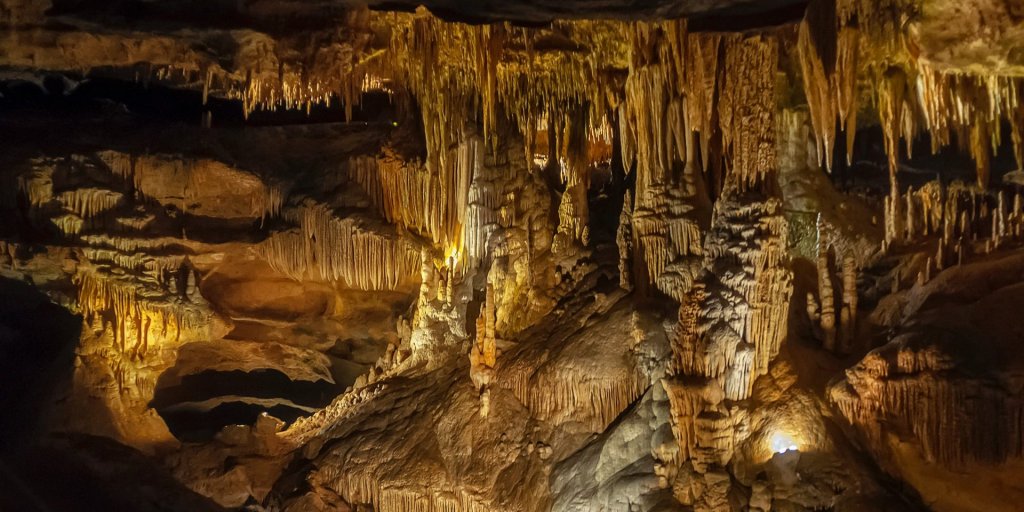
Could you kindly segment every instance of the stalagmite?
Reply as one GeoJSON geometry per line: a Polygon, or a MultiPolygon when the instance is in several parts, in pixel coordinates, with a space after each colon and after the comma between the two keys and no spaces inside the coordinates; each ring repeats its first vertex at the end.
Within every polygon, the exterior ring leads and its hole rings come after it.
{"type": "Polygon", "coordinates": [[[851,352],[851,344],[856,337],[858,297],[856,260],[853,255],[848,253],[842,257],[842,287],[843,306],[840,318],[840,327],[839,348],[840,352],[846,354],[851,352]]]}
{"type": "Polygon", "coordinates": [[[619,256],[619,287],[628,291],[633,289],[632,263],[631,258],[633,252],[632,229],[632,215],[633,203],[631,193],[627,190],[624,200],[619,219],[619,224],[616,233],[616,244],[618,248],[619,256]]]}
{"type": "Polygon", "coordinates": [[[903,234],[903,240],[907,241],[912,240],[916,237],[915,226],[916,220],[916,216],[914,196],[914,192],[913,187],[908,187],[907,191],[903,196],[905,218],[903,224],[905,230],[903,234]]]}
{"type": "Polygon", "coordinates": [[[1019,239],[1024,234],[1021,230],[1024,229],[1024,205],[1021,194],[1018,192],[1014,194],[1014,200],[1012,210],[1009,215],[1008,218],[1009,223],[1013,226],[1012,229],[1013,236],[1019,239]]]}
{"type": "MultiPolygon", "coordinates": [[[[564,121],[564,126],[559,129],[559,135],[556,139],[559,145],[558,150],[562,181],[566,185],[558,210],[559,223],[552,250],[556,253],[572,254],[577,246],[585,247],[589,245],[589,209],[587,196],[590,182],[590,171],[585,154],[586,147],[587,111],[581,108],[571,111],[564,121]]],[[[549,130],[552,122],[549,117],[549,130]]]]}
{"type": "Polygon", "coordinates": [[[997,204],[995,212],[993,216],[993,224],[994,228],[992,232],[995,246],[998,247],[1008,235],[1007,220],[1007,211],[1005,201],[1005,196],[1003,191],[997,192],[997,204]]]}
{"type": "Polygon", "coordinates": [[[852,347],[850,346],[856,334],[856,322],[858,302],[857,277],[857,260],[853,251],[838,242],[844,239],[819,215],[817,222],[817,263],[819,296],[821,305],[818,316],[823,338],[823,347],[828,351],[847,355],[852,347]],[[835,290],[833,272],[839,273],[840,294],[835,290]],[[837,295],[841,296],[841,304],[837,303],[837,295]]]}
{"type": "Polygon", "coordinates": [[[719,199],[706,244],[704,270],[681,303],[679,322],[672,342],[673,358],[664,387],[670,398],[673,427],[682,456],[692,455],[691,468],[698,476],[694,483],[695,510],[725,510],[732,482],[725,468],[744,437],[749,413],[744,407],[731,405],[749,398],[755,378],[766,373],[783,340],[793,279],[787,265],[786,246],[787,226],[778,199],[758,195],[777,170],[774,135],[776,129],[773,79],[776,69],[776,42],[771,38],[755,37],[725,42],[726,66],[734,72],[727,75],[719,105],[724,143],[732,167],[726,176],[724,197],[719,199]],[[747,80],[758,85],[744,90],[738,80],[747,80]],[[763,143],[756,137],[768,137],[771,143],[763,143]]]}
{"type": "Polygon", "coordinates": [[[883,239],[882,249],[887,253],[896,239],[895,231],[896,230],[894,222],[895,220],[892,215],[892,199],[891,195],[887,195],[883,200],[884,241],[883,239]]]}
{"type": "MultiPolygon", "coordinates": [[[[677,377],[664,382],[672,404],[673,427],[680,445],[680,454],[697,454],[694,464],[697,471],[709,478],[732,457],[732,451],[739,442],[745,413],[742,409],[721,407],[721,400],[738,401],[748,398],[754,380],[767,371],[769,363],[778,352],[783,336],[789,295],[792,291],[791,277],[784,260],[785,221],[778,215],[778,202],[770,200],[746,206],[731,204],[729,210],[720,210],[709,242],[713,248],[708,258],[709,271],[701,277],[711,283],[698,282],[680,307],[680,322],[673,345],[673,369],[677,377]],[[729,265],[738,260],[749,273],[729,283],[753,281],[758,284],[732,289],[727,283],[717,283],[715,268],[729,265]],[[682,383],[682,378],[704,383],[696,387],[682,383]],[[716,291],[709,293],[706,287],[714,285],[716,291]],[[740,317],[731,318],[729,311],[740,317]]],[[[714,503],[698,503],[699,510],[714,510],[714,503]]]]}
{"type": "Polygon", "coordinates": [[[480,394],[480,415],[485,417],[489,414],[490,398],[490,384],[493,377],[498,354],[495,324],[496,318],[493,286],[487,285],[484,303],[479,316],[476,321],[476,339],[473,344],[470,354],[470,377],[480,394]]]}
{"type": "MultiPolygon", "coordinates": [[[[904,241],[909,245],[926,238],[937,238],[934,258],[935,270],[943,270],[948,264],[947,251],[956,251],[958,263],[962,263],[965,252],[971,248],[965,243],[979,240],[979,233],[988,233],[989,238],[983,240],[986,252],[999,249],[1020,230],[1020,216],[1012,212],[1004,192],[982,191],[977,187],[957,180],[945,187],[937,180],[926,183],[917,190],[910,186],[899,201],[905,206],[902,223],[905,228],[904,241]]],[[[893,226],[887,216],[887,227],[893,226]]]]}
{"type": "Polygon", "coordinates": [[[818,294],[821,305],[821,330],[824,336],[824,348],[830,352],[836,351],[836,314],[835,297],[833,293],[833,285],[831,285],[831,271],[828,264],[828,248],[818,245],[818,294]]]}

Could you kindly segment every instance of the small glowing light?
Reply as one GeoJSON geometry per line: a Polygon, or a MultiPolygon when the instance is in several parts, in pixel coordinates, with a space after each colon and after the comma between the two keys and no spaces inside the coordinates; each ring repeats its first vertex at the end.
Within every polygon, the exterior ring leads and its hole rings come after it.
{"type": "Polygon", "coordinates": [[[775,432],[770,439],[770,447],[774,453],[784,453],[788,451],[797,451],[798,447],[796,442],[792,437],[787,434],[779,432],[775,432]]]}
{"type": "Polygon", "coordinates": [[[453,269],[458,263],[460,259],[460,251],[458,245],[453,245],[448,248],[445,257],[445,262],[449,269],[453,269]]]}

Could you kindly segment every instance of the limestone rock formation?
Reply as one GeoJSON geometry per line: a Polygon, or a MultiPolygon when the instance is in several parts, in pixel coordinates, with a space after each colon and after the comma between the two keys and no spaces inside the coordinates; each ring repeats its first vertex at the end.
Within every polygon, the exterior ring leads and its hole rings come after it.
{"type": "Polygon", "coordinates": [[[1024,8],[1010,0],[726,0],[629,2],[624,0],[388,1],[0,0],[0,395],[0,510],[211,510],[433,512],[540,511],[1010,511],[1024,499],[1021,329],[1015,321],[1024,277],[1024,8]]]}

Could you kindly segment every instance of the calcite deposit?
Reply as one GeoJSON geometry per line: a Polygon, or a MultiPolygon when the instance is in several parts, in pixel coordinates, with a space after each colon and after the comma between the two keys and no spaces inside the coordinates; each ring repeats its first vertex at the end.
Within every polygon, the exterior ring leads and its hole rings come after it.
{"type": "Polygon", "coordinates": [[[624,0],[388,1],[0,0],[0,510],[508,512],[1014,511],[1024,500],[1024,332],[1016,318],[1024,302],[1024,5],[1016,0],[624,0]]]}

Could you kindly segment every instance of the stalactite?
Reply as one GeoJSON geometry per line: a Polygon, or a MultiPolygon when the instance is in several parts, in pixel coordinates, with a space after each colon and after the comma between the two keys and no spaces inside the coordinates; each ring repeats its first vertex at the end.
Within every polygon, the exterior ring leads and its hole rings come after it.
{"type": "Polygon", "coordinates": [[[86,220],[90,219],[119,206],[123,200],[123,195],[115,191],[99,188],[79,188],[61,193],[57,197],[64,207],[86,220]]]}
{"type": "MultiPolygon", "coordinates": [[[[906,76],[902,69],[895,67],[890,67],[882,76],[877,90],[879,114],[881,119],[891,181],[895,179],[895,175],[898,170],[899,148],[899,138],[902,133],[904,106],[904,97],[906,86],[906,76]]],[[[893,188],[894,194],[898,193],[898,188],[893,188]]]]}
{"type": "Polygon", "coordinates": [[[366,230],[355,220],[335,218],[330,208],[321,204],[308,204],[298,209],[294,216],[299,226],[298,232],[277,233],[257,247],[257,252],[277,270],[298,280],[306,278],[327,282],[337,282],[353,288],[365,290],[381,290],[394,289],[415,276],[420,267],[419,255],[409,242],[366,230]]]}
{"type": "Polygon", "coordinates": [[[101,272],[94,266],[81,264],[73,280],[78,288],[78,305],[88,324],[94,319],[101,328],[109,332],[115,349],[136,359],[144,358],[148,349],[152,346],[169,345],[173,347],[202,336],[208,336],[209,319],[208,314],[195,307],[129,280],[101,272]]]}
{"type": "MultiPolygon", "coordinates": [[[[965,255],[979,239],[989,249],[998,249],[1010,238],[1017,238],[1022,228],[1021,215],[1016,214],[1017,200],[1011,210],[1004,191],[989,192],[956,180],[945,187],[936,179],[917,188],[910,187],[898,201],[904,205],[904,214],[899,223],[905,227],[903,240],[908,246],[933,237],[938,238],[934,259],[935,269],[941,271],[947,266],[947,250],[956,251],[958,263],[962,263],[965,255]],[[987,234],[988,238],[980,238],[979,234],[987,234]]],[[[887,213],[885,222],[888,228],[894,224],[887,213]]]]}
{"type": "Polygon", "coordinates": [[[689,288],[702,259],[701,242],[703,231],[701,227],[709,213],[702,197],[704,186],[698,162],[707,162],[718,157],[709,154],[711,138],[719,129],[712,124],[717,107],[716,89],[721,36],[709,34],[688,34],[684,20],[658,23],[637,23],[632,34],[632,56],[624,96],[618,115],[623,161],[627,169],[636,167],[636,185],[632,218],[633,269],[631,273],[638,289],[645,290],[652,286],[679,301],[689,288]],[[697,144],[690,141],[693,132],[699,133],[702,160],[698,157],[697,144]]]}
{"type": "Polygon", "coordinates": [[[475,179],[470,187],[466,219],[463,225],[463,232],[461,237],[467,268],[478,268],[489,256],[489,241],[498,228],[499,222],[498,217],[497,198],[492,184],[475,179]]]}
{"type": "Polygon", "coordinates": [[[1001,122],[1004,118],[1009,122],[1015,143],[1015,148],[1019,148],[1020,115],[1020,78],[942,71],[922,62],[917,67],[918,79],[917,83],[919,99],[928,130],[931,134],[933,152],[951,144],[954,133],[962,147],[966,145],[975,160],[978,184],[983,188],[988,186],[991,156],[1000,145],[1001,122]]]}
{"type": "Polygon", "coordinates": [[[405,84],[420,101],[427,137],[427,167],[446,168],[445,150],[458,141],[462,121],[477,119],[482,121],[484,141],[490,145],[503,117],[511,119],[526,138],[528,154],[540,120],[547,118],[550,130],[553,112],[558,119],[584,104],[591,114],[586,133],[607,139],[607,124],[604,113],[608,105],[605,77],[596,67],[625,61],[624,47],[614,37],[622,31],[622,25],[614,22],[560,22],[550,28],[515,28],[503,24],[473,25],[443,22],[421,10],[415,15],[389,14],[379,21],[388,25],[390,36],[389,50],[394,57],[389,73],[405,84]],[[588,52],[580,54],[560,51],[546,51],[543,60],[539,59],[532,42],[552,32],[572,35],[586,45],[588,52]]]}
{"type": "Polygon", "coordinates": [[[34,163],[33,169],[28,173],[18,177],[18,182],[21,192],[28,197],[30,205],[37,207],[49,202],[53,197],[53,183],[52,179],[53,167],[45,164],[47,163],[40,161],[34,163]]]}
{"type": "Polygon", "coordinates": [[[80,239],[88,245],[96,247],[106,247],[113,248],[125,253],[130,253],[142,251],[158,251],[167,248],[176,244],[179,239],[169,238],[131,238],[119,236],[111,236],[104,234],[89,234],[80,236],[80,239]]]}
{"type": "MultiPolygon", "coordinates": [[[[517,305],[506,303],[513,290],[521,290],[532,296],[533,283],[524,277],[533,276],[529,266],[537,239],[529,220],[534,217],[546,218],[542,203],[536,203],[527,184],[522,182],[525,167],[521,169],[513,154],[506,151],[515,144],[502,144],[485,153],[482,138],[467,129],[458,135],[460,142],[448,150],[447,168],[433,168],[416,164],[413,171],[400,165],[392,166],[386,149],[384,160],[361,159],[350,161],[348,174],[364,189],[387,219],[430,237],[443,256],[438,257],[435,265],[440,282],[425,295],[427,301],[439,301],[438,309],[455,308],[456,288],[461,286],[463,274],[484,262],[493,247],[501,252],[496,255],[515,263],[516,274],[500,281],[501,292],[496,307],[501,311],[496,322],[505,323],[523,316],[542,303],[524,304],[510,315],[505,311],[517,305]],[[507,241],[496,245],[492,237],[504,237],[507,241]],[[530,254],[522,255],[523,248],[530,254]]],[[[544,250],[551,242],[544,242],[539,249],[544,250]]],[[[514,134],[507,137],[515,141],[514,134]]]]}
{"type": "Polygon", "coordinates": [[[406,163],[386,150],[382,158],[357,157],[348,163],[348,175],[360,185],[387,220],[430,238],[434,244],[448,251],[468,256],[467,266],[474,267],[487,256],[487,239],[498,224],[498,200],[493,179],[485,175],[484,168],[487,160],[481,138],[465,134],[449,160],[455,165],[447,169],[432,169],[415,161],[406,163]]]}
{"type": "Polygon", "coordinates": [[[555,253],[570,253],[574,247],[589,245],[589,208],[587,195],[590,182],[590,171],[586,155],[587,142],[586,138],[587,120],[587,110],[579,106],[569,112],[557,138],[559,145],[558,151],[561,171],[561,178],[566,187],[558,210],[559,224],[553,248],[555,253]]]}
{"type": "Polygon", "coordinates": [[[477,496],[460,487],[447,488],[451,485],[440,482],[420,488],[389,487],[377,476],[367,471],[341,471],[336,469],[342,465],[333,465],[317,472],[316,479],[332,489],[350,503],[371,505],[374,510],[402,512],[485,512],[495,509],[494,504],[484,502],[477,496]]]}
{"type": "Polygon", "coordinates": [[[868,354],[862,362],[847,371],[847,382],[830,390],[830,397],[844,418],[864,433],[870,446],[877,450],[885,446],[885,433],[892,428],[903,428],[920,442],[926,460],[952,467],[962,467],[967,463],[975,461],[994,463],[1024,456],[1024,433],[1019,419],[1024,413],[1021,404],[998,386],[991,386],[956,368],[955,358],[934,347],[924,347],[914,337],[921,334],[911,333],[891,342],[885,349],[868,354]]]}
{"type": "MultiPolygon", "coordinates": [[[[433,194],[440,206],[437,219],[433,223],[437,233],[450,232],[444,241],[444,245],[461,247],[461,242],[458,238],[466,210],[468,198],[468,190],[474,173],[480,164],[483,149],[478,140],[467,138],[464,130],[452,128],[449,123],[462,125],[463,121],[453,121],[448,118],[449,113],[435,110],[436,106],[424,108],[423,114],[426,131],[427,151],[426,172],[430,175],[436,176],[436,186],[431,186],[429,193],[433,194]]],[[[430,206],[435,209],[439,206],[430,206]]]]}
{"type": "Polygon", "coordinates": [[[649,384],[649,378],[638,368],[628,375],[596,375],[583,369],[569,368],[544,368],[539,370],[532,368],[523,368],[502,380],[499,385],[512,391],[519,400],[539,419],[547,421],[563,421],[569,419],[583,423],[594,432],[601,432],[631,403],[641,396],[649,384]]]}
{"type": "MultiPolygon", "coordinates": [[[[687,38],[687,53],[689,57],[686,62],[687,122],[691,131],[698,132],[700,137],[700,152],[703,169],[707,173],[715,156],[711,151],[711,140],[716,134],[716,128],[712,123],[716,109],[716,99],[719,88],[720,62],[720,52],[723,35],[711,33],[687,38]]],[[[716,182],[717,187],[721,186],[721,182],[716,182]]]]}
{"type": "Polygon", "coordinates": [[[823,9],[814,9],[820,5],[835,5],[828,2],[812,2],[803,21],[800,25],[798,46],[805,92],[816,139],[816,147],[819,165],[825,164],[830,172],[835,136],[835,122],[837,106],[833,100],[832,82],[829,71],[834,71],[836,51],[834,45],[836,39],[835,35],[834,17],[824,13],[818,14],[823,9]],[[812,20],[812,13],[821,18],[812,20]],[[816,36],[814,30],[822,32],[816,36]]]}
{"type": "Polygon", "coordinates": [[[118,250],[94,247],[83,247],[82,254],[91,262],[97,264],[111,264],[119,268],[134,272],[141,272],[147,274],[153,282],[163,285],[168,284],[168,276],[178,273],[185,263],[186,257],[181,255],[157,255],[138,252],[122,252],[118,250]]]}
{"type": "Polygon", "coordinates": [[[628,170],[635,162],[637,175],[636,195],[638,199],[645,196],[648,188],[663,184],[670,176],[674,162],[684,161],[686,154],[685,112],[681,91],[675,88],[670,78],[671,71],[666,64],[654,64],[632,68],[625,85],[625,99],[621,105],[619,117],[624,164],[628,170]]]}
{"type": "Polygon", "coordinates": [[[262,193],[257,193],[250,196],[250,211],[252,215],[258,217],[263,221],[269,218],[273,218],[277,217],[281,214],[287,195],[286,191],[281,186],[272,184],[266,186],[262,193]]]}
{"type": "MultiPolygon", "coordinates": [[[[693,481],[696,510],[717,510],[727,506],[732,482],[725,468],[747,432],[748,411],[737,404],[750,397],[755,379],[766,373],[785,336],[792,277],[787,260],[787,228],[779,200],[765,195],[777,170],[775,82],[778,69],[778,40],[766,35],[746,37],[737,35],[719,39],[702,36],[698,47],[715,47],[714,60],[695,52],[703,72],[716,68],[720,51],[721,65],[727,70],[717,88],[717,104],[704,101],[702,107],[715,108],[721,155],[711,154],[713,132],[704,127],[711,123],[696,116],[694,126],[702,127],[702,156],[706,165],[721,158],[727,170],[703,250],[704,264],[692,287],[681,299],[679,324],[672,338],[673,358],[665,384],[670,401],[673,428],[681,453],[697,476],[693,481]]],[[[690,97],[701,94],[709,82],[706,77],[700,87],[690,88],[690,97]]]]}
{"type": "Polygon", "coordinates": [[[365,76],[373,71],[381,53],[374,48],[374,33],[369,25],[371,16],[368,8],[351,6],[331,15],[337,29],[317,32],[316,37],[276,36],[254,30],[223,31],[224,40],[211,49],[203,37],[189,30],[169,30],[154,34],[136,30],[97,32],[81,27],[53,32],[51,28],[43,30],[41,37],[49,42],[40,46],[29,60],[16,51],[6,56],[17,67],[30,65],[48,69],[76,70],[85,73],[91,68],[136,69],[136,79],[147,83],[153,79],[198,88],[204,105],[211,95],[241,101],[245,116],[257,109],[297,108],[330,103],[332,96],[356,101],[365,76]],[[60,38],[59,44],[49,38],[60,38]]]}
{"type": "Polygon", "coordinates": [[[344,29],[338,31],[333,38],[316,40],[316,51],[292,48],[288,45],[272,41],[255,41],[254,47],[263,44],[262,48],[246,48],[233,73],[225,73],[213,65],[207,69],[206,83],[219,86],[228,98],[241,100],[245,116],[258,109],[275,110],[280,108],[309,110],[315,104],[330,104],[332,96],[340,98],[344,104],[347,119],[351,119],[353,106],[357,105],[367,79],[386,66],[382,61],[382,52],[371,47],[372,40],[371,15],[366,8],[355,8],[347,11],[341,25],[344,29]],[[296,54],[312,54],[313,58],[300,62],[293,60],[296,54]]]}
{"type": "Polygon", "coordinates": [[[65,236],[73,236],[77,235],[81,232],[83,225],[83,219],[77,215],[71,214],[66,214],[52,219],[52,221],[65,236]]]}
{"type": "Polygon", "coordinates": [[[362,186],[373,202],[388,221],[430,237],[436,244],[446,246],[456,238],[455,226],[445,223],[455,215],[450,211],[454,206],[453,202],[441,199],[440,177],[417,162],[406,162],[390,156],[381,158],[359,157],[349,161],[349,172],[353,179],[362,186]]]}
{"type": "Polygon", "coordinates": [[[987,187],[989,182],[990,166],[990,142],[987,124],[980,122],[976,122],[972,128],[970,138],[971,152],[975,159],[976,173],[978,186],[983,189],[987,187]]]}
{"type": "Polygon", "coordinates": [[[838,37],[838,49],[836,73],[833,77],[837,98],[839,119],[844,128],[845,136],[847,165],[852,165],[853,152],[857,130],[858,99],[857,80],[858,76],[860,33],[858,29],[850,26],[843,26],[840,30],[838,37]]]}
{"type": "Polygon", "coordinates": [[[815,134],[819,165],[824,164],[831,171],[836,134],[835,129],[837,117],[846,132],[847,163],[850,163],[856,130],[857,98],[856,86],[860,33],[856,27],[840,23],[836,15],[834,1],[828,0],[811,2],[799,29],[798,48],[805,93],[815,134]]]}
{"type": "Polygon", "coordinates": [[[1024,105],[1021,101],[1020,95],[1024,93],[1024,87],[1020,87],[1018,82],[1017,87],[1016,108],[1013,108],[1008,114],[1011,130],[1011,136],[1014,150],[1014,154],[1018,170],[1024,170],[1024,105]]]}
{"type": "Polygon", "coordinates": [[[759,186],[770,174],[776,171],[776,147],[773,136],[777,127],[775,119],[776,107],[775,86],[778,63],[778,39],[766,36],[756,36],[730,40],[725,44],[724,65],[729,70],[719,92],[718,115],[722,138],[723,151],[731,168],[727,177],[726,186],[746,190],[759,186]]]}
{"type": "Polygon", "coordinates": [[[180,207],[184,209],[200,200],[208,197],[210,182],[217,183],[226,175],[234,177],[239,181],[238,188],[232,192],[248,194],[248,215],[263,220],[276,217],[280,215],[288,194],[287,188],[283,184],[266,182],[253,174],[231,167],[222,162],[209,159],[182,158],[176,155],[158,154],[135,155],[116,151],[103,151],[96,154],[112,174],[121,178],[140,195],[148,198],[168,196],[166,178],[173,175],[175,185],[181,187],[179,197],[180,207]]]}
{"type": "Polygon", "coordinates": [[[902,117],[904,110],[905,73],[900,69],[893,67],[885,71],[880,80],[877,99],[888,163],[890,186],[890,194],[886,201],[886,243],[890,245],[899,238],[903,221],[900,217],[900,191],[897,178],[899,151],[899,136],[903,122],[902,117]]]}

